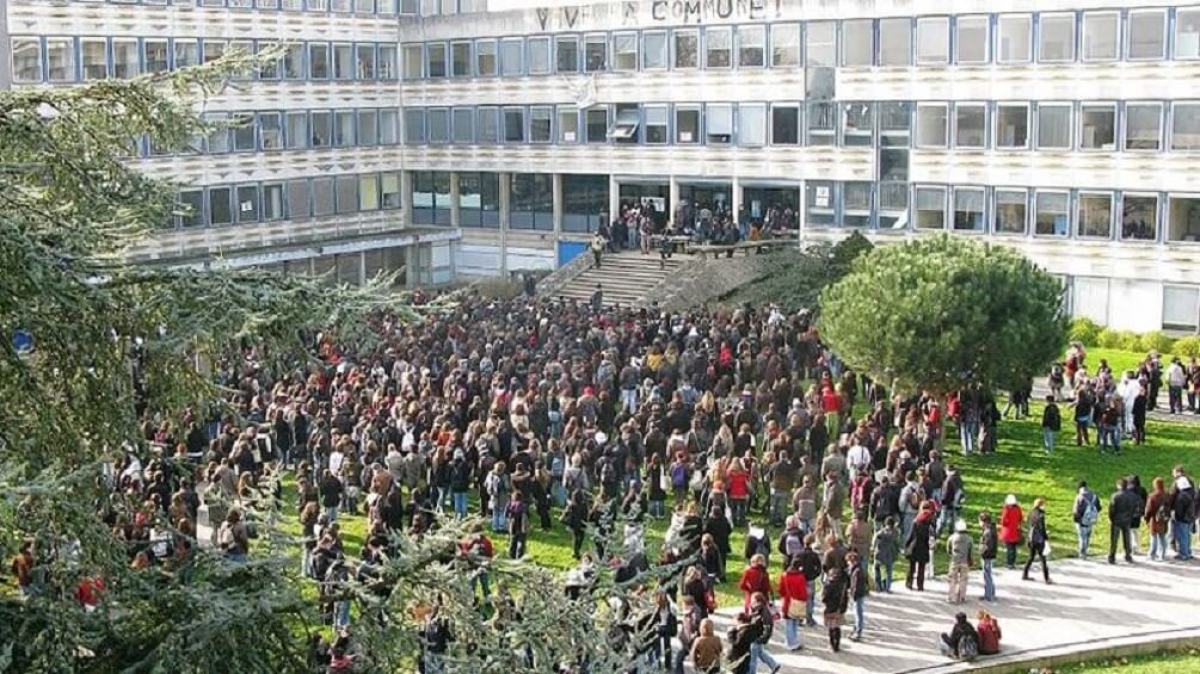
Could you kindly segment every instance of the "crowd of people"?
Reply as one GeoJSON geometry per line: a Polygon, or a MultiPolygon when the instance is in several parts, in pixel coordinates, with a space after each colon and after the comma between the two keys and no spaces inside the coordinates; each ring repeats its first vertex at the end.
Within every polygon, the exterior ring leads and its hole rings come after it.
{"type": "Polygon", "coordinates": [[[615,252],[632,248],[647,254],[655,251],[666,254],[674,250],[676,241],[681,238],[696,243],[719,245],[735,244],[741,241],[752,241],[773,236],[785,236],[788,231],[794,232],[798,227],[797,213],[791,205],[774,203],[766,207],[759,218],[743,212],[736,218],[724,200],[706,205],[694,200],[682,199],[669,219],[654,199],[624,200],[611,223],[601,223],[593,238],[600,242],[599,248],[593,247],[593,254],[599,256],[600,251],[615,252]]]}
{"type": "MultiPolygon", "coordinates": [[[[304,536],[303,571],[317,582],[326,623],[343,629],[351,622],[351,600],[334,589],[351,578],[370,580],[397,536],[420,536],[447,518],[483,517],[491,533],[507,536],[507,550],[498,552],[486,530],[463,539],[464,555],[523,557],[529,539],[561,526],[570,532],[579,566],[568,578],[578,590],[599,563],[615,563],[625,579],[659,568],[655,611],[629,620],[658,626],[642,648],[644,663],[711,673],[727,662],[739,673],[779,669],[766,644],[781,621],[787,649],[803,649],[804,631],[821,623],[833,652],[842,650],[843,616],[849,613],[849,640],[866,639],[869,595],[891,592],[896,565],[907,560],[906,590],[923,592],[936,555],[946,555],[950,604],[965,604],[973,569],[982,569],[982,601],[997,601],[993,567],[1004,545],[1006,566],[1014,568],[1024,547],[1026,580],[1036,562],[1048,584],[1046,502],[1037,498],[1027,514],[1012,495],[995,516],[985,508],[971,524],[962,515],[968,492],[947,444],[947,430],[955,429],[961,454],[994,452],[1002,415],[990,390],[898,395],[847,368],[823,345],[807,311],[787,314],[775,307],[662,312],[652,308],[607,308],[524,297],[504,301],[466,294],[447,304],[437,319],[412,324],[378,315],[371,326],[382,339],[366,348],[317,334],[312,342],[317,364],[279,373],[261,364],[253,348],[216,368],[220,383],[236,391],[237,415],[184,414],[183,426],[146,422],[145,441],[165,450],[145,463],[133,453],[113,472],[111,497],[97,508],[116,536],[131,543],[131,565],[183,564],[198,533],[236,564],[251,554],[256,525],[245,516],[265,495],[260,481],[267,466],[281,465],[296,474],[298,510],[304,536]],[[716,631],[717,586],[735,576],[745,601],[724,641],[716,631]],[[366,515],[367,530],[358,561],[348,559],[340,523],[358,511],[366,515]],[[647,521],[670,521],[662,547],[646,544],[647,521]],[[746,531],[744,549],[733,550],[733,531],[746,531]]],[[[1119,541],[1129,558],[1133,528],[1145,521],[1151,534],[1151,557],[1165,558],[1169,530],[1178,559],[1188,559],[1196,509],[1195,486],[1180,467],[1169,484],[1157,478],[1148,494],[1134,475],[1122,481],[1109,503],[1113,555],[1119,541]]],[[[964,613],[940,645],[961,658],[999,646],[999,624],[971,626],[964,613]]],[[[1076,420],[1089,395],[1100,405],[1122,398],[1110,376],[1083,377],[1082,355],[1063,372],[1075,391],[1076,420]]],[[[422,671],[437,674],[451,641],[446,621],[426,612],[422,671]]],[[[1083,556],[1102,507],[1084,484],[1074,508],[1083,556]]],[[[315,646],[317,667],[346,662],[348,638],[315,646]]],[[[31,550],[25,548],[12,565],[23,592],[36,592],[31,550]]],[[[492,596],[484,571],[478,572],[482,603],[492,596]]],[[[1028,415],[1028,393],[1015,401],[1018,416],[1028,415]]]]}

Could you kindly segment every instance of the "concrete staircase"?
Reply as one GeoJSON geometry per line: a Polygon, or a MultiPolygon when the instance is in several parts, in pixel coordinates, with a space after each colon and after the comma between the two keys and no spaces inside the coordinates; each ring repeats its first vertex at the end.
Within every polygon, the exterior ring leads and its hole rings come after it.
{"type": "Polygon", "coordinates": [[[601,284],[604,304],[609,307],[618,304],[625,306],[647,303],[653,299],[646,295],[670,276],[679,272],[691,259],[678,255],[666,261],[661,269],[659,254],[644,255],[636,251],[605,254],[599,270],[592,266],[590,252],[581,253],[580,257],[586,256],[587,266],[551,294],[556,298],[573,299],[582,302],[589,302],[597,284],[601,284]]]}

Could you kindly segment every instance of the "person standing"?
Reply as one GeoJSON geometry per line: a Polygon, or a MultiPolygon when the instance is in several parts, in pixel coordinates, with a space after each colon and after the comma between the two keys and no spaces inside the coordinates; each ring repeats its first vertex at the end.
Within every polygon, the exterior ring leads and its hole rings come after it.
{"type": "Polygon", "coordinates": [[[917,592],[923,592],[926,566],[930,560],[930,541],[934,518],[932,502],[926,501],[922,506],[920,512],[914,521],[913,526],[905,543],[905,553],[909,560],[909,568],[905,584],[907,589],[911,591],[915,579],[917,592]]]}
{"type": "Polygon", "coordinates": [[[1042,422],[1043,444],[1044,450],[1048,455],[1053,453],[1055,446],[1057,436],[1061,429],[1061,413],[1055,401],[1055,396],[1053,394],[1046,396],[1046,405],[1043,412],[1042,422]]]}
{"type": "Polygon", "coordinates": [[[779,594],[782,599],[782,612],[785,622],[785,641],[788,651],[797,651],[803,648],[800,627],[806,616],[806,607],[809,595],[808,582],[803,571],[801,555],[792,559],[779,581],[779,594]]]}
{"type": "Polygon", "coordinates": [[[1170,496],[1166,491],[1164,481],[1160,476],[1153,479],[1153,489],[1148,496],[1144,514],[1144,519],[1148,526],[1150,537],[1150,558],[1152,562],[1157,557],[1159,561],[1165,561],[1168,548],[1166,536],[1171,517],[1170,496]]]}
{"type": "Polygon", "coordinates": [[[1006,568],[1014,570],[1017,557],[1017,548],[1023,537],[1022,532],[1022,527],[1024,520],[1024,515],[1015,495],[1009,494],[1006,498],[1002,510],[1000,522],[1000,540],[1006,545],[1006,568]]]}
{"type": "Polygon", "coordinates": [[[887,516],[883,528],[876,532],[873,538],[871,547],[874,561],[875,586],[880,591],[890,594],[893,577],[894,566],[900,550],[899,534],[896,528],[896,521],[894,516],[887,516]]]}
{"type": "Polygon", "coordinates": [[[824,605],[824,623],[828,633],[829,643],[834,653],[840,652],[841,636],[841,626],[844,614],[847,609],[849,584],[845,571],[839,565],[830,568],[825,577],[822,593],[822,601],[824,605]]]}
{"type": "Polygon", "coordinates": [[[1133,563],[1131,544],[1132,534],[1131,526],[1134,520],[1138,518],[1141,510],[1138,496],[1128,488],[1128,482],[1124,477],[1116,481],[1116,490],[1111,497],[1109,513],[1110,525],[1110,542],[1108,560],[1109,564],[1115,564],[1115,556],[1119,537],[1124,548],[1125,554],[1125,562],[1133,563]]]}
{"type": "Polygon", "coordinates": [[[729,631],[728,638],[730,646],[728,654],[728,660],[732,674],[751,674],[752,667],[756,667],[756,663],[752,658],[752,645],[756,643],[761,633],[761,624],[753,620],[747,612],[740,612],[736,618],[736,625],[729,631]]]}
{"type": "Polygon", "coordinates": [[[990,513],[985,511],[979,514],[979,522],[981,527],[980,544],[980,557],[982,561],[984,592],[981,598],[984,601],[995,602],[995,588],[993,576],[993,567],[997,554],[998,544],[996,528],[990,513]]]}
{"type": "Polygon", "coordinates": [[[590,244],[590,249],[592,253],[594,262],[594,268],[601,269],[601,261],[602,255],[607,245],[605,237],[599,232],[593,235],[590,244]]]}
{"type": "Polygon", "coordinates": [[[509,555],[510,559],[519,559],[525,555],[526,549],[526,543],[529,527],[529,514],[527,506],[524,502],[523,492],[519,490],[513,492],[512,498],[506,506],[505,511],[510,539],[509,555]]]}
{"type": "Polygon", "coordinates": [[[1169,414],[1183,414],[1183,391],[1187,384],[1187,376],[1179,357],[1174,357],[1166,372],[1166,378],[1168,386],[1169,402],[1169,414]]]}
{"type": "Polygon", "coordinates": [[[694,668],[702,674],[718,674],[723,651],[723,646],[720,638],[715,635],[715,625],[711,618],[703,618],[700,623],[699,635],[692,644],[691,655],[694,668]]]}
{"type": "Polygon", "coordinates": [[[859,553],[852,549],[847,556],[849,572],[849,586],[848,590],[849,598],[853,603],[854,611],[854,621],[853,628],[850,638],[854,641],[861,640],[865,627],[865,608],[866,598],[869,592],[869,586],[864,561],[859,558],[859,553]]]}
{"type": "Polygon", "coordinates": [[[1078,491],[1073,507],[1073,520],[1076,526],[1078,543],[1077,552],[1078,558],[1087,559],[1090,544],[1090,538],[1094,527],[1098,519],[1101,507],[1101,503],[1097,495],[1089,489],[1086,481],[1080,481],[1078,491]]]}
{"type": "Polygon", "coordinates": [[[813,626],[817,624],[814,618],[815,603],[817,595],[816,584],[822,573],[822,563],[819,553],[815,550],[816,540],[815,534],[810,533],[805,538],[805,549],[800,555],[801,566],[807,585],[807,593],[805,621],[807,626],[813,626]]]}
{"type": "Polygon", "coordinates": [[[965,601],[970,569],[973,562],[973,550],[974,544],[967,531],[967,523],[960,519],[954,525],[955,533],[950,536],[947,542],[947,548],[949,560],[948,588],[948,601],[952,604],[960,604],[965,601]]]}
{"type": "Polygon", "coordinates": [[[1029,520],[1027,541],[1029,552],[1029,557],[1024,567],[1023,580],[1030,580],[1029,572],[1036,558],[1040,560],[1044,578],[1046,584],[1052,584],[1046,559],[1046,548],[1048,544],[1048,535],[1046,523],[1045,502],[1044,497],[1035,499],[1033,508],[1030,513],[1029,520]]]}

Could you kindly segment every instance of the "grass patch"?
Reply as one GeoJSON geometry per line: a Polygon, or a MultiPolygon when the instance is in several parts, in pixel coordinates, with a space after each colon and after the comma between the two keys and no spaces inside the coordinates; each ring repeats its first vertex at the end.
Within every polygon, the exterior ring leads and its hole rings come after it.
{"type": "MultiPolygon", "coordinates": [[[[1126,658],[1119,658],[1069,665],[1053,670],[1053,674],[1174,674],[1178,672],[1200,672],[1200,651],[1192,650],[1156,654],[1126,658]]],[[[1030,670],[1024,668],[1013,671],[1013,674],[1027,674],[1030,670]]],[[[1044,670],[1034,670],[1040,672],[1044,670]]]]}

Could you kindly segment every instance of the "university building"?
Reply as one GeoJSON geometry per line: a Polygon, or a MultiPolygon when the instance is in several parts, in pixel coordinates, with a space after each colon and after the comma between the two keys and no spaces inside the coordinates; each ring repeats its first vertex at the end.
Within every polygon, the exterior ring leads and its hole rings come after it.
{"type": "Polygon", "coordinates": [[[247,120],[247,124],[206,139],[192,153],[168,156],[143,142],[139,165],[181,181],[181,200],[194,210],[135,251],[138,258],[157,263],[274,265],[303,272],[334,270],[348,282],[404,266],[409,284],[554,268],[579,253],[592,230],[627,202],[651,202],[668,214],[684,201],[756,219],[774,205],[797,212],[797,240],[835,239],[855,228],[882,242],[942,231],[1017,248],[1063,280],[1070,311],[1121,329],[1196,332],[1200,324],[1200,5],[1110,4],[1105,0],[1016,0],[1006,3],[874,0],[646,0],[486,11],[486,0],[148,0],[139,3],[78,0],[1,0],[6,58],[0,84],[50,86],[163,70],[210,59],[228,49],[288,44],[283,60],[206,102],[205,113],[247,120]]]}

